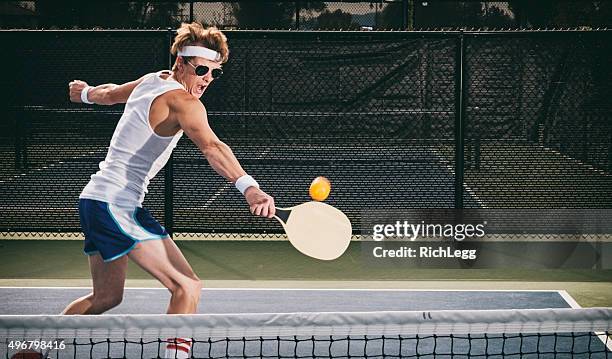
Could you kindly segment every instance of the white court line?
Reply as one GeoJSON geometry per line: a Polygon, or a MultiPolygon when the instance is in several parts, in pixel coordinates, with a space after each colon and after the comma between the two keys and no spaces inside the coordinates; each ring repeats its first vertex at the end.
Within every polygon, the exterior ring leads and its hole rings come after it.
{"type": "MultiPolygon", "coordinates": [[[[465,180],[462,184],[463,189],[471,195],[481,208],[488,208],[469,186],[466,184],[465,180]]],[[[456,175],[453,168],[449,165],[444,166],[454,178],[455,174],[456,175]]],[[[437,157],[438,156],[441,159],[445,159],[444,156],[439,153],[439,150],[435,149],[433,151],[437,157]]]]}
{"type": "Polygon", "coordinates": [[[568,292],[564,290],[560,290],[559,293],[563,298],[570,306],[572,308],[579,309],[577,308],[582,308],[568,292]]]}
{"type": "Polygon", "coordinates": [[[225,184],[221,186],[213,196],[212,196],[207,200],[206,201],[203,206],[190,208],[187,210],[200,209],[204,209],[211,205],[214,201],[224,193],[231,187],[231,183],[225,183],[225,184]]]}
{"type": "MultiPolygon", "coordinates": [[[[578,309],[582,308],[578,302],[568,293],[564,290],[558,292],[570,306],[570,307],[574,309],[578,309]]],[[[594,334],[601,340],[604,345],[608,350],[612,351],[612,340],[610,340],[604,332],[595,332],[594,334]]]]}
{"type": "MultiPolygon", "coordinates": [[[[532,290],[498,289],[422,289],[381,288],[379,289],[373,288],[319,288],[321,289],[315,288],[203,288],[202,291],[355,291],[378,292],[520,292],[543,293],[557,293],[563,296],[562,294],[563,290],[532,290]]],[[[43,286],[29,287],[0,286],[0,289],[91,289],[91,287],[60,287],[62,286],[54,287],[43,286]]],[[[166,288],[151,287],[126,287],[125,290],[148,290],[153,289],[166,291],[166,288]]]]}
{"type": "Polygon", "coordinates": [[[4,180],[0,180],[0,183],[5,183],[13,181],[19,178],[27,176],[32,174],[32,171],[36,171],[41,172],[39,171],[45,170],[61,165],[65,164],[65,162],[82,158],[99,153],[106,152],[107,149],[100,150],[87,152],[75,157],[70,157],[69,160],[60,161],[46,165],[36,168],[31,168],[27,169],[28,173],[22,173],[12,176],[12,178],[4,180]]]}
{"type": "MultiPolygon", "coordinates": [[[[226,183],[211,197],[206,201],[202,207],[197,207],[193,208],[196,209],[201,208],[201,209],[209,207],[218,198],[230,188],[234,185],[230,183],[226,183]]],[[[269,147],[267,150],[259,154],[256,158],[256,160],[260,160],[272,150],[269,147]]]]}
{"type": "Polygon", "coordinates": [[[602,170],[594,167],[592,165],[585,163],[582,161],[564,154],[558,151],[544,146],[539,146],[545,151],[551,152],[557,155],[570,162],[572,162],[588,169],[596,172],[607,177],[612,177],[612,174],[609,174],[602,170]]]}

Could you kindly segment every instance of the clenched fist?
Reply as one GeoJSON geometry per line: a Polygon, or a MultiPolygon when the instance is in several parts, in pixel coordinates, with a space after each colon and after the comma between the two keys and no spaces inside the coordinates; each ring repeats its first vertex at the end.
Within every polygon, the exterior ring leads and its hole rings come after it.
{"type": "Polygon", "coordinates": [[[69,97],[71,102],[78,103],[82,103],[81,98],[81,93],[84,88],[89,85],[85,82],[80,80],[74,80],[69,83],[69,97]]]}
{"type": "Polygon", "coordinates": [[[245,197],[248,204],[249,204],[251,213],[255,215],[270,218],[274,217],[275,212],[275,208],[274,199],[263,191],[256,187],[252,186],[247,189],[245,193],[245,197]]]}

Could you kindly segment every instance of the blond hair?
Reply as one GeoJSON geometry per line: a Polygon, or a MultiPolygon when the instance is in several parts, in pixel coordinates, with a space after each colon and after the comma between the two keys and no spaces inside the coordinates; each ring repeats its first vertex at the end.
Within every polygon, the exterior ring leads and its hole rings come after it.
{"type": "MultiPolygon", "coordinates": [[[[202,46],[217,51],[221,56],[221,62],[223,63],[227,62],[229,55],[229,50],[226,36],[219,30],[215,27],[204,28],[201,24],[195,22],[191,23],[183,23],[177,31],[177,34],[171,48],[171,54],[176,56],[179,50],[186,46],[202,46]]],[[[183,58],[187,61],[191,60],[192,56],[183,58]]],[[[171,70],[176,71],[176,62],[171,70]]]]}

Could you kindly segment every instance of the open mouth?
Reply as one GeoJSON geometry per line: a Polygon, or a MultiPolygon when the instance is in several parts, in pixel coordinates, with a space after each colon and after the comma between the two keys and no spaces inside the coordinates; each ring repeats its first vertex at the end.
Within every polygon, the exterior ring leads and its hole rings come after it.
{"type": "Polygon", "coordinates": [[[199,85],[201,86],[196,86],[196,91],[198,94],[202,94],[205,91],[206,87],[206,86],[199,85]]]}

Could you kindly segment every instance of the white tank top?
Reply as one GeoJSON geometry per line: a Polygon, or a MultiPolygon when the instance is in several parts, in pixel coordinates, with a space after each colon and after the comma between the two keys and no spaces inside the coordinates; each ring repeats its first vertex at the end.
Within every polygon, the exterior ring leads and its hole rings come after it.
{"type": "Polygon", "coordinates": [[[80,198],[92,199],[106,202],[117,205],[141,207],[150,181],[167,162],[172,151],[183,134],[182,129],[175,136],[163,137],[155,134],[149,123],[149,115],[150,107],[154,99],[166,92],[184,88],[180,83],[169,79],[165,80],[160,77],[163,71],[147,74],[141,83],[136,86],[127,101],[125,109],[112,137],[106,158],[99,165],[100,170],[92,176],[89,182],[81,193],[80,198]]]}

